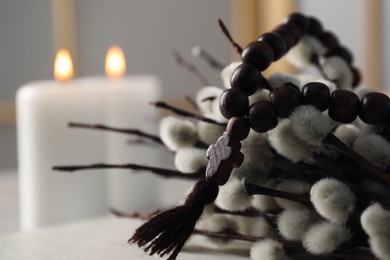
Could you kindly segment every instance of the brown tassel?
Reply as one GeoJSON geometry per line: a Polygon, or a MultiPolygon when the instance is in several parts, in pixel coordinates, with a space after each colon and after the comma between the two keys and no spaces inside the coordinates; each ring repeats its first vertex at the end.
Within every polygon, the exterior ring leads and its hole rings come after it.
{"type": "Polygon", "coordinates": [[[196,184],[183,205],[161,212],[152,218],[136,230],[133,236],[129,239],[128,243],[136,243],[139,247],[143,247],[145,251],[152,255],[157,254],[161,257],[167,254],[169,254],[168,260],[174,260],[179,253],[192,232],[198,219],[201,215],[205,205],[213,202],[217,197],[219,189],[216,183],[205,180],[199,180],[196,184]]]}

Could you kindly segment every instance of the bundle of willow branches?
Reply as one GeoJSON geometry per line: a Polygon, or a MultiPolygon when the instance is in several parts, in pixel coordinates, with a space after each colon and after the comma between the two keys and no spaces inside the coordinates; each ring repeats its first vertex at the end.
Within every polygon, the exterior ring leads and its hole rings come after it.
{"type": "Polygon", "coordinates": [[[188,98],[198,112],[192,113],[162,102],[151,103],[157,107],[172,111],[175,115],[161,119],[159,137],[136,129],[120,129],[106,126],[71,123],[70,126],[109,130],[140,136],[153,141],[175,153],[175,170],[132,164],[114,165],[100,164],[80,166],[56,166],[56,170],[68,171],[111,167],[149,171],[165,177],[183,178],[198,181],[184,203],[174,208],[156,211],[150,214],[112,212],[120,216],[137,217],[147,220],[129,240],[153,254],[175,259],[191,234],[202,235],[207,245],[223,249],[238,240],[245,241],[252,260],[275,259],[299,259],[304,255],[313,257],[324,256],[328,259],[390,259],[390,131],[390,98],[360,84],[360,74],[353,64],[353,56],[332,32],[325,30],[317,19],[294,12],[276,27],[242,49],[233,39],[221,21],[220,27],[241,56],[241,61],[226,66],[222,65],[200,47],[194,48],[193,54],[203,58],[213,68],[220,72],[224,88],[209,86],[207,81],[194,66],[186,62],[175,52],[175,60],[193,74],[203,86],[194,99],[188,98]],[[285,56],[298,69],[296,75],[276,73],[267,78],[261,73],[273,62],[285,56]]]}

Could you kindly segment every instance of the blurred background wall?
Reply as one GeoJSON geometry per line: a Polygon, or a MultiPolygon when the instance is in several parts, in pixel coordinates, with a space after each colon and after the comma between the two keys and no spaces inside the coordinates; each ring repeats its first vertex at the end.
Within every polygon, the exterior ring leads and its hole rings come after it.
{"type": "MultiPolygon", "coordinates": [[[[239,43],[243,45],[280,22],[284,14],[275,12],[284,6],[283,12],[298,10],[319,17],[326,28],[336,33],[343,44],[350,48],[355,55],[356,64],[364,73],[364,83],[372,85],[377,88],[390,88],[390,76],[386,69],[390,66],[390,50],[384,48],[390,44],[390,19],[387,15],[390,11],[390,2],[382,0],[311,1],[307,0],[248,0],[244,1],[234,0],[229,1],[221,0],[166,0],[162,1],[140,0],[127,1],[123,0],[69,0],[66,6],[73,5],[75,14],[70,18],[75,27],[72,38],[73,49],[76,60],[77,75],[81,77],[104,74],[104,59],[107,48],[113,44],[118,44],[123,48],[127,59],[127,74],[155,74],[161,78],[164,89],[164,99],[173,100],[183,99],[187,95],[194,95],[199,87],[190,75],[172,61],[171,52],[176,49],[188,60],[195,64],[210,82],[216,85],[221,85],[218,75],[201,60],[191,57],[190,51],[193,46],[200,45],[226,65],[231,59],[233,51],[217,25],[217,18],[223,19],[239,43]],[[263,12],[269,15],[257,15],[263,12]]],[[[47,79],[51,79],[54,55],[61,43],[70,44],[61,38],[62,33],[68,33],[58,29],[53,4],[58,5],[68,1],[56,0],[3,0],[0,4],[0,233],[17,229],[17,195],[16,176],[17,168],[14,97],[18,87],[29,81],[47,79]]],[[[170,190],[169,186],[162,189],[164,193],[170,190]]]]}

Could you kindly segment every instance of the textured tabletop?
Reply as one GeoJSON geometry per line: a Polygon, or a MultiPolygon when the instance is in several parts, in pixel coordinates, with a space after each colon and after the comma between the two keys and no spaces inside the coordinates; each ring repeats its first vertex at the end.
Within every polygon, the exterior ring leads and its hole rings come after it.
{"type": "MultiPolygon", "coordinates": [[[[112,217],[105,217],[76,223],[47,228],[31,233],[22,233],[0,236],[0,260],[19,260],[23,259],[34,260],[95,260],[107,259],[111,260],[128,259],[137,260],[160,259],[157,257],[151,257],[135,246],[130,246],[126,242],[140,222],[132,220],[112,217]]],[[[204,253],[199,253],[199,250],[191,247],[179,255],[178,260],[211,260],[216,259],[239,260],[248,259],[248,257],[212,252],[204,253]]]]}

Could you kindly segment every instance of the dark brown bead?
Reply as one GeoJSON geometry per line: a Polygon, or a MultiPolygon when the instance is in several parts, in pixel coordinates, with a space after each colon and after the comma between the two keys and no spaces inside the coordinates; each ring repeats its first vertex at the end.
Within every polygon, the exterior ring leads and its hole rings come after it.
{"type": "Polygon", "coordinates": [[[273,55],[274,53],[273,60],[275,61],[279,59],[285,54],[287,50],[285,41],[284,40],[279,34],[270,32],[272,33],[266,33],[260,36],[258,40],[266,42],[273,50],[273,55]]]}
{"type": "Polygon", "coordinates": [[[223,116],[229,119],[234,116],[241,116],[246,114],[248,109],[249,103],[248,97],[245,92],[244,92],[239,89],[235,88],[231,88],[226,90],[222,93],[220,98],[219,103],[220,110],[223,116]]]}
{"type": "Polygon", "coordinates": [[[262,41],[253,41],[246,46],[241,54],[241,58],[243,62],[247,62],[252,64],[256,66],[260,71],[263,71],[268,68],[268,66],[272,63],[273,59],[273,49],[266,43],[262,41]]]}
{"type": "Polygon", "coordinates": [[[318,38],[323,45],[330,50],[334,49],[339,47],[339,42],[336,36],[332,33],[328,31],[324,31],[323,33],[318,36],[318,38]]]}
{"type": "Polygon", "coordinates": [[[333,49],[332,49],[327,52],[324,56],[326,57],[335,56],[341,57],[343,59],[350,65],[352,64],[353,60],[353,56],[349,50],[347,48],[343,47],[338,47],[333,49]]]}
{"type": "Polygon", "coordinates": [[[286,28],[291,34],[293,38],[293,45],[300,41],[300,40],[304,34],[304,32],[300,27],[295,24],[291,23],[287,23],[280,26],[286,28]]]}
{"type": "Polygon", "coordinates": [[[239,140],[243,140],[248,136],[250,129],[249,121],[246,118],[242,117],[232,117],[228,122],[226,130],[226,133],[231,136],[238,139],[239,140]]]}
{"type": "Polygon", "coordinates": [[[292,87],[294,89],[299,93],[301,92],[298,86],[294,84],[291,82],[288,82],[284,83],[284,85],[292,87]]]}
{"type": "Polygon", "coordinates": [[[296,25],[305,33],[308,29],[310,24],[308,19],[303,15],[300,13],[293,13],[286,18],[284,22],[288,24],[290,23],[294,23],[296,25]]]}
{"type": "Polygon", "coordinates": [[[263,88],[261,87],[265,84],[265,80],[257,67],[249,63],[243,62],[245,63],[240,64],[233,72],[231,78],[231,87],[234,88],[240,89],[246,93],[249,96],[255,93],[258,88],[263,88]]]}
{"type": "Polygon", "coordinates": [[[281,25],[277,27],[272,31],[282,37],[286,45],[286,53],[294,44],[294,37],[292,33],[288,30],[289,29],[285,27],[281,25]]]}
{"type": "Polygon", "coordinates": [[[260,101],[251,105],[248,112],[248,117],[250,124],[251,128],[255,131],[261,133],[266,132],[272,129],[277,125],[278,121],[276,112],[274,108],[270,102],[268,101],[260,101]]]}
{"type": "Polygon", "coordinates": [[[355,120],[358,114],[359,110],[360,101],[357,95],[351,91],[345,90],[339,89],[341,90],[335,90],[332,94],[330,100],[329,108],[328,113],[330,117],[336,121],[343,123],[350,123],[355,120]]]}
{"type": "Polygon", "coordinates": [[[390,100],[388,96],[382,93],[373,92],[365,95],[362,97],[360,105],[359,116],[362,121],[368,124],[372,124],[376,125],[384,123],[390,115],[390,100]]]}
{"type": "Polygon", "coordinates": [[[303,87],[302,91],[303,99],[303,103],[307,105],[311,105],[315,107],[321,111],[321,112],[326,110],[329,106],[330,98],[330,92],[328,87],[324,84],[320,82],[310,82],[303,87]]]}
{"type": "Polygon", "coordinates": [[[233,169],[234,168],[232,164],[227,161],[222,161],[216,171],[211,173],[212,172],[206,172],[206,178],[207,180],[215,182],[218,186],[222,186],[227,183],[227,182],[230,177],[231,173],[233,169]]]}
{"type": "Polygon", "coordinates": [[[319,20],[313,17],[308,17],[309,23],[309,27],[307,31],[307,33],[314,36],[318,36],[323,33],[323,27],[319,20]]]}
{"type": "Polygon", "coordinates": [[[289,117],[291,113],[297,106],[301,105],[302,101],[301,93],[294,88],[286,84],[273,90],[270,94],[270,101],[272,104],[277,113],[278,117],[285,118],[289,117]]]}
{"type": "Polygon", "coordinates": [[[361,81],[361,74],[359,70],[355,67],[351,68],[351,70],[353,75],[353,79],[352,86],[355,87],[359,85],[361,81]]]}

